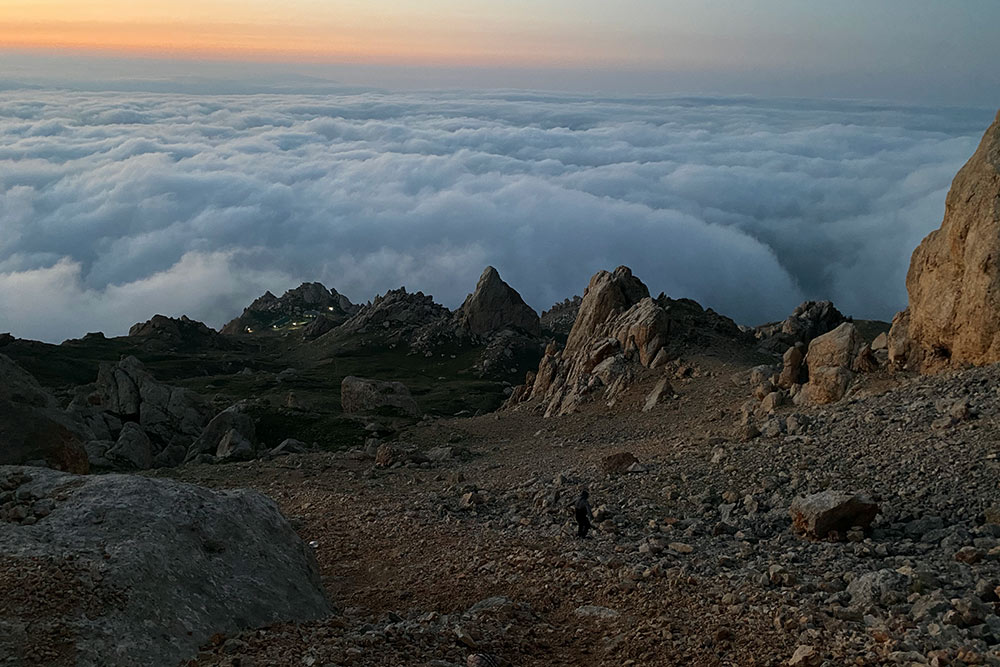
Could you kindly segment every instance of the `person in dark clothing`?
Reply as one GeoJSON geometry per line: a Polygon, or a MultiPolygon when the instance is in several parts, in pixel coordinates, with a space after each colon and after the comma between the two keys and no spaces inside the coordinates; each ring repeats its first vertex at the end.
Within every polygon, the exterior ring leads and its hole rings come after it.
{"type": "Polygon", "coordinates": [[[588,497],[589,495],[588,491],[584,488],[575,504],[575,517],[578,524],[578,538],[587,538],[589,530],[593,527],[591,523],[592,513],[588,497]]]}

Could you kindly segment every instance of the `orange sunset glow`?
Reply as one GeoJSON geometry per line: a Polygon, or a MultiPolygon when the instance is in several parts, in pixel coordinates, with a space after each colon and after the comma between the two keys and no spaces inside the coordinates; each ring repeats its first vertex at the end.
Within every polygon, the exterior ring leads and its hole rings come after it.
{"type": "Polygon", "coordinates": [[[313,62],[427,63],[481,65],[594,64],[626,64],[656,57],[656,50],[637,46],[624,50],[585,25],[573,34],[557,34],[547,28],[544,15],[531,21],[503,16],[459,11],[435,13],[434,8],[451,6],[452,2],[402,3],[388,11],[377,3],[296,1],[277,9],[273,3],[220,1],[203,3],[189,1],[133,3],[108,0],[84,4],[59,0],[17,2],[0,11],[0,46],[17,49],[76,50],[170,57],[313,62]]]}

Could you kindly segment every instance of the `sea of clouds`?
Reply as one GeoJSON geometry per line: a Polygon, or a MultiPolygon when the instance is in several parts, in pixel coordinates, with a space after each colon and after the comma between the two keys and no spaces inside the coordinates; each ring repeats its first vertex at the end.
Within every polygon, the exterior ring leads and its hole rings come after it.
{"type": "Polygon", "coordinates": [[[319,280],[360,303],[399,285],[429,293],[451,308],[459,305],[489,263],[538,310],[582,291],[593,272],[627,263],[654,293],[693,298],[747,325],[782,318],[805,298],[828,298],[854,316],[888,319],[907,302],[904,281],[911,251],[941,221],[946,189],[992,119],[992,110],[914,107],[823,101],[674,97],[600,98],[520,92],[422,93],[355,92],[338,95],[211,95],[8,90],[0,99],[0,330],[52,342],[98,330],[116,336],[155,313],[186,314],[218,327],[266,289],[278,293],[303,281],[319,280]]]}

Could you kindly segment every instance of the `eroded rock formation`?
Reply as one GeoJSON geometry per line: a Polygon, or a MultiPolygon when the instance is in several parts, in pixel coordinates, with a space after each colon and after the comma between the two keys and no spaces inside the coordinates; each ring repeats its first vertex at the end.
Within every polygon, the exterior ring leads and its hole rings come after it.
{"type": "Polygon", "coordinates": [[[128,334],[129,338],[141,338],[146,339],[148,344],[169,348],[185,347],[194,348],[218,348],[225,347],[225,339],[214,330],[203,323],[184,316],[177,318],[172,318],[157,314],[148,321],[136,324],[131,327],[128,334]]]}
{"type": "Polygon", "coordinates": [[[507,328],[512,328],[534,335],[539,335],[541,330],[539,315],[525,303],[519,293],[502,280],[495,268],[488,266],[482,274],[473,293],[468,296],[455,315],[458,324],[473,334],[484,335],[507,328]]]}
{"type": "Polygon", "coordinates": [[[566,414],[575,410],[585,395],[600,387],[605,387],[605,397],[611,398],[628,384],[631,376],[630,360],[634,360],[643,366],[650,366],[666,342],[670,324],[666,311],[651,298],[647,288],[627,267],[621,266],[613,272],[601,271],[593,276],[584,294],[577,317],[564,348],[560,350],[554,345],[548,346],[530,387],[515,392],[510,403],[536,398],[546,403],[546,416],[566,414]]]}
{"type": "Polygon", "coordinates": [[[925,238],[913,253],[906,281],[909,303],[908,310],[896,317],[889,339],[889,354],[894,363],[927,372],[966,364],[981,365],[1000,361],[1000,120],[999,116],[986,132],[977,150],[956,176],[947,197],[942,225],[925,238]]]}

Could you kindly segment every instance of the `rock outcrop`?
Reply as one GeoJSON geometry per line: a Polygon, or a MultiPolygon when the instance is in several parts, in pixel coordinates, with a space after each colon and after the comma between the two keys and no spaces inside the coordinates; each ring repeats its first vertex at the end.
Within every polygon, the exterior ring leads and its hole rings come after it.
{"type": "Polygon", "coordinates": [[[241,316],[231,321],[222,328],[221,334],[238,334],[253,333],[276,327],[280,328],[289,324],[300,321],[308,321],[322,315],[337,324],[344,322],[358,312],[359,308],[334,289],[328,289],[320,283],[304,283],[298,287],[287,291],[282,297],[278,298],[268,291],[248,306],[241,316]]]}
{"type": "Polygon", "coordinates": [[[89,471],[88,459],[84,444],[92,435],[85,425],[60,409],[55,399],[33,377],[4,355],[0,355],[0,464],[21,464],[32,462],[71,472],[84,473],[89,471]]]}
{"type": "Polygon", "coordinates": [[[450,321],[451,313],[447,308],[434,302],[433,297],[420,292],[410,293],[402,287],[376,297],[371,303],[361,307],[357,314],[338,328],[338,332],[349,334],[367,334],[378,333],[387,334],[392,340],[409,341],[419,329],[440,321],[450,321]]]}
{"type": "Polygon", "coordinates": [[[663,347],[669,334],[670,323],[666,311],[651,298],[645,285],[627,267],[621,266],[613,272],[602,271],[593,276],[584,294],[575,322],[562,351],[552,344],[547,348],[529,390],[516,390],[508,404],[534,398],[544,403],[546,416],[567,414],[575,410],[586,395],[603,386],[605,398],[611,399],[629,384],[632,377],[631,361],[649,367],[663,347]]]}
{"type": "Polygon", "coordinates": [[[70,415],[87,426],[92,440],[85,445],[92,464],[99,468],[130,469],[179,465],[183,461],[190,445],[200,434],[214,411],[203,397],[188,389],[167,385],[156,380],[138,359],[130,356],[115,364],[101,364],[96,384],[81,389],[68,408],[70,415]],[[147,443],[152,456],[148,466],[145,451],[147,443]],[[141,430],[143,437],[135,432],[141,430]]]}
{"type": "Polygon", "coordinates": [[[524,302],[519,293],[502,280],[495,268],[488,266],[482,274],[473,293],[469,295],[455,314],[458,325],[475,335],[484,335],[505,329],[516,329],[532,335],[540,335],[541,327],[538,314],[524,302]]]}
{"type": "Polygon", "coordinates": [[[148,321],[136,324],[131,327],[128,334],[129,338],[137,338],[146,339],[147,345],[158,345],[165,348],[226,348],[226,340],[216,332],[203,323],[184,316],[177,318],[172,318],[157,314],[148,321]]]}
{"type": "Polygon", "coordinates": [[[253,491],[215,491],[179,482],[122,475],[80,477],[45,469],[0,467],[0,490],[26,504],[0,522],[0,563],[5,581],[20,581],[19,590],[5,589],[5,602],[0,608],[0,654],[28,665],[30,638],[44,638],[44,646],[55,655],[72,654],[74,665],[175,665],[195,657],[200,647],[217,633],[229,634],[282,621],[310,621],[332,611],[322,589],[315,558],[271,500],[253,491]],[[73,603],[37,607],[39,590],[54,587],[73,603]]]}
{"type": "Polygon", "coordinates": [[[562,302],[554,304],[549,310],[543,312],[540,317],[541,325],[545,330],[554,334],[564,335],[568,335],[572,328],[578,314],[582,299],[580,296],[575,296],[571,299],[566,299],[562,302]]]}
{"type": "Polygon", "coordinates": [[[721,316],[689,299],[672,299],[661,293],[656,299],[651,298],[647,287],[624,265],[611,272],[601,271],[593,276],[577,309],[577,317],[562,349],[554,342],[548,345],[535,373],[528,373],[525,384],[514,389],[505,406],[512,407],[529,400],[544,404],[546,416],[570,414],[590,395],[601,389],[604,398],[611,404],[631,385],[644,369],[660,369],[686,349],[701,348],[718,343],[724,345],[742,345],[748,337],[732,320],[721,316]]]}
{"type": "Polygon", "coordinates": [[[1000,120],[999,116],[986,132],[977,150],[956,176],[946,199],[944,219],[940,228],[930,233],[913,252],[906,281],[909,303],[907,311],[894,320],[889,344],[890,356],[894,363],[927,372],[968,364],[983,365],[1000,361],[1000,120]]]}
{"type": "Polygon", "coordinates": [[[399,382],[389,382],[351,376],[343,378],[341,389],[341,404],[344,414],[362,414],[386,410],[417,417],[421,412],[406,386],[399,382]]]}
{"type": "Polygon", "coordinates": [[[185,445],[200,434],[211,413],[211,409],[206,400],[193,391],[183,388],[170,386],[157,381],[137,358],[130,356],[115,364],[103,364],[99,370],[96,386],[96,395],[101,407],[123,421],[136,421],[146,432],[164,445],[181,444],[185,445]]]}
{"type": "Polygon", "coordinates": [[[808,345],[812,339],[833,330],[848,319],[834,307],[831,301],[806,301],[796,307],[792,314],[779,323],[764,325],[754,330],[761,349],[783,355],[787,349],[798,344],[808,345]]]}

